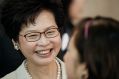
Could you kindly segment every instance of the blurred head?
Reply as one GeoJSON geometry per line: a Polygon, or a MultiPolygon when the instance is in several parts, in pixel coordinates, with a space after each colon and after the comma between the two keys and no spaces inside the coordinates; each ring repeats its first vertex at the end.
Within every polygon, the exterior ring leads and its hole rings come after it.
{"type": "Polygon", "coordinates": [[[68,73],[68,79],[83,79],[81,78],[86,79],[87,75],[87,71],[85,63],[80,60],[80,56],[75,44],[75,41],[76,35],[78,31],[75,29],[74,30],[76,31],[74,31],[70,40],[69,45],[67,49],[67,51],[64,57],[64,61],[66,65],[67,75],[68,73]]]}
{"type": "Polygon", "coordinates": [[[23,54],[27,59],[29,61],[33,63],[41,64],[45,64],[48,63],[53,60],[57,55],[60,49],[61,40],[60,35],[61,31],[58,30],[63,27],[63,14],[60,3],[56,2],[56,0],[35,0],[5,0],[2,7],[2,16],[1,20],[4,27],[9,38],[13,40],[14,46],[16,49],[20,49],[23,54]]]}
{"type": "Polygon", "coordinates": [[[83,8],[85,0],[62,0],[62,1],[64,8],[65,13],[69,20],[70,18],[71,22],[75,24],[75,22],[77,22],[81,19],[81,15],[83,11],[83,8]]]}
{"type": "Polygon", "coordinates": [[[80,28],[79,27],[80,32],[78,33],[77,34],[76,41],[75,43],[78,50],[82,56],[82,61],[86,62],[89,74],[89,79],[93,79],[91,78],[98,79],[117,79],[119,78],[118,74],[119,72],[118,68],[119,64],[118,62],[119,62],[118,58],[119,54],[118,52],[119,52],[119,35],[118,37],[119,31],[119,22],[111,18],[105,17],[97,17],[92,19],[90,18],[86,19],[79,24],[80,28]]]}
{"type": "MultiPolygon", "coordinates": [[[[119,64],[118,62],[119,62],[118,58],[119,56],[119,40],[119,35],[118,37],[119,31],[119,22],[111,18],[103,17],[98,17],[94,18],[88,18],[84,19],[80,22],[78,26],[79,26],[74,32],[74,34],[77,29],[77,33],[70,39],[74,39],[74,44],[73,44],[75,48],[73,49],[78,53],[76,54],[79,59],[77,63],[85,63],[85,69],[87,69],[88,75],[88,79],[117,79],[119,78],[118,74],[119,72],[118,68],[119,64]]],[[[69,57],[71,61],[67,61],[66,63],[68,63],[72,61],[74,61],[71,54],[70,53],[72,53],[74,54],[74,52],[70,52],[69,54],[68,52],[65,57],[66,57],[70,54],[69,57]]],[[[79,64],[77,68],[80,67],[80,64],[79,64]]],[[[77,67],[73,66],[76,67],[73,69],[77,70],[79,69],[74,69],[77,67]]],[[[70,44],[69,47],[71,47],[70,44]]],[[[69,70],[68,72],[70,72],[69,70]]],[[[76,70],[75,72],[77,72],[76,70]]],[[[71,44],[71,41],[70,42],[71,44]]],[[[80,73],[79,74],[80,76],[80,73]]]]}

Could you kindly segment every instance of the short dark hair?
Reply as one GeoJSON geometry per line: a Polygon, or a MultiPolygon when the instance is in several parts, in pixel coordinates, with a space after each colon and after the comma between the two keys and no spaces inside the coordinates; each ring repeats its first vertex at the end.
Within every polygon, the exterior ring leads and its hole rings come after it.
{"type": "Polygon", "coordinates": [[[119,21],[116,20],[108,17],[104,17],[98,16],[94,18],[87,18],[82,20],[79,24],[78,30],[79,30],[76,36],[75,41],[76,48],[77,48],[81,58],[81,62],[86,62],[89,74],[89,78],[87,79],[119,79],[119,68],[118,70],[119,64],[119,58],[118,60],[119,54],[119,21]],[[89,36],[85,37],[86,24],[89,23],[90,21],[90,24],[88,24],[88,35],[89,36]]]}
{"type": "Polygon", "coordinates": [[[2,14],[1,21],[2,23],[5,28],[7,35],[12,39],[17,40],[19,33],[23,24],[34,23],[34,21],[38,15],[42,10],[48,10],[52,12],[54,14],[56,22],[59,28],[62,28],[63,24],[64,14],[63,15],[62,4],[60,2],[62,1],[58,0],[4,0],[2,7],[2,9],[1,16],[2,14]]]}

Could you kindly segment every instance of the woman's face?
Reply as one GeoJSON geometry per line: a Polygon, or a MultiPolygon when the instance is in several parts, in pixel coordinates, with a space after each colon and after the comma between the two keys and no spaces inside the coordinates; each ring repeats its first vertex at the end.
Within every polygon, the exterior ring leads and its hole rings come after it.
{"type": "Polygon", "coordinates": [[[85,67],[86,65],[82,63],[80,63],[80,59],[78,51],[75,46],[74,41],[75,43],[75,37],[77,32],[75,32],[72,36],[70,41],[69,44],[68,50],[65,55],[64,57],[64,61],[66,65],[67,72],[68,76],[68,79],[87,79],[85,78],[80,78],[82,77],[86,77],[87,75],[87,71],[85,67]]]}
{"type": "Polygon", "coordinates": [[[54,28],[58,28],[57,24],[56,23],[55,18],[52,12],[45,10],[43,10],[38,16],[35,21],[35,24],[28,24],[28,27],[23,27],[20,33],[22,35],[26,35],[26,37],[30,39],[31,40],[35,38],[36,38],[36,37],[38,34],[40,32],[42,33],[40,39],[36,41],[32,41],[28,42],[28,39],[26,40],[27,39],[23,36],[19,36],[19,41],[18,41],[20,48],[21,51],[28,61],[36,64],[41,65],[47,64],[54,60],[58,53],[60,49],[61,44],[61,40],[59,32],[58,33],[55,37],[49,38],[47,37],[53,35],[56,30],[54,30],[54,28]],[[47,33],[47,36],[44,35],[46,35],[47,33]],[[36,32],[37,34],[35,34],[36,32]],[[44,33],[45,31],[45,34],[44,33]]]}
{"type": "Polygon", "coordinates": [[[78,55],[76,54],[78,54],[76,49],[74,45],[74,34],[71,38],[71,39],[69,43],[68,49],[64,57],[64,61],[66,65],[67,75],[68,73],[68,79],[75,79],[75,77],[76,71],[75,73],[76,70],[75,69],[78,63],[78,55]]]}
{"type": "Polygon", "coordinates": [[[83,11],[84,1],[86,0],[72,0],[72,1],[69,7],[69,15],[72,21],[79,21],[77,20],[81,19],[81,15],[83,11]]]}

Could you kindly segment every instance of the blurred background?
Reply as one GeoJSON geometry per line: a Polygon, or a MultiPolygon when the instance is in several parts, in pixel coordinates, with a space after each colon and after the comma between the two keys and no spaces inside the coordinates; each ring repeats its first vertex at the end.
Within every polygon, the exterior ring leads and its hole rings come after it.
{"type": "Polygon", "coordinates": [[[118,20],[119,20],[119,0],[86,0],[86,2],[84,6],[84,11],[83,16],[94,16],[99,15],[112,17],[118,20]]]}

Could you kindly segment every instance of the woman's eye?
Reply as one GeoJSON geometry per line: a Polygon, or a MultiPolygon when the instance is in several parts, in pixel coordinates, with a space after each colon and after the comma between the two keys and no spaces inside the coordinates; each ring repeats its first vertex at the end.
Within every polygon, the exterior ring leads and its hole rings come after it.
{"type": "Polygon", "coordinates": [[[50,35],[51,34],[55,34],[57,31],[57,29],[51,29],[49,30],[45,33],[50,35]]]}
{"type": "Polygon", "coordinates": [[[27,37],[36,37],[38,35],[30,35],[27,37]]]}
{"type": "Polygon", "coordinates": [[[55,33],[55,31],[48,31],[47,34],[51,34],[55,33]]]}
{"type": "Polygon", "coordinates": [[[34,35],[27,35],[28,38],[32,39],[33,38],[37,38],[39,36],[36,34],[32,34],[34,35]]]}

